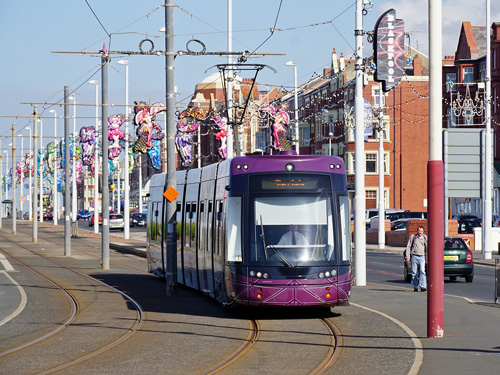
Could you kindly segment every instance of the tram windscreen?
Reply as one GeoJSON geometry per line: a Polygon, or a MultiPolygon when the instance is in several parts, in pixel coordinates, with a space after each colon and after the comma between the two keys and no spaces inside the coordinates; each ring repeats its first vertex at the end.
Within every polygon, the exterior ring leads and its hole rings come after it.
{"type": "Polygon", "coordinates": [[[254,204],[254,221],[252,238],[253,242],[251,260],[254,263],[270,265],[301,266],[305,265],[322,264],[333,260],[334,238],[334,227],[332,213],[332,200],[330,196],[284,195],[286,196],[260,197],[255,197],[254,204]]]}

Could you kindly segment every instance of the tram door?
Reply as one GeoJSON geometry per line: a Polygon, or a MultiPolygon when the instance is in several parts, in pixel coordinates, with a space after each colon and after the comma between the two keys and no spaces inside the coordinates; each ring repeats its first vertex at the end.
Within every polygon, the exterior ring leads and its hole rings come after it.
{"type": "Polygon", "coordinates": [[[222,298],[224,294],[224,273],[223,256],[225,248],[225,221],[224,214],[225,216],[224,203],[222,199],[217,199],[215,205],[214,236],[213,263],[213,273],[216,296],[217,299],[222,298]]]}

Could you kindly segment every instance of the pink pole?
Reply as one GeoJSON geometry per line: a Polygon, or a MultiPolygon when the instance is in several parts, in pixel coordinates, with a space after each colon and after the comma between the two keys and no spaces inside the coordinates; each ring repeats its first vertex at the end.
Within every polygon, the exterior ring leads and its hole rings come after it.
{"type": "Polygon", "coordinates": [[[442,337],[444,333],[444,240],[444,177],[443,161],[437,160],[430,160],[428,163],[428,223],[427,227],[428,237],[428,284],[427,307],[427,337],[442,337]]]}

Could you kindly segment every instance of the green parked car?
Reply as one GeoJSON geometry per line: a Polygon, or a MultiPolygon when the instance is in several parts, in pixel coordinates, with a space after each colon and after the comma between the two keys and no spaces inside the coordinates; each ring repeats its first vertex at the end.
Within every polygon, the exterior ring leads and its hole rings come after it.
{"type": "MultiPolygon", "coordinates": [[[[449,278],[451,281],[455,281],[459,277],[464,277],[466,282],[473,282],[474,268],[473,255],[464,240],[460,237],[444,237],[444,276],[449,278]]],[[[411,273],[411,264],[404,260],[404,278],[407,282],[411,281],[412,274],[411,273]]]]}

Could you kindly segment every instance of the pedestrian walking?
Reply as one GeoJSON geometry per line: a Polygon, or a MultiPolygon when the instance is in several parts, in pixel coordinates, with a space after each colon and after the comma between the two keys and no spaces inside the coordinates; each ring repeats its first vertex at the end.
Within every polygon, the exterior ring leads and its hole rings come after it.
{"type": "Polygon", "coordinates": [[[411,261],[412,279],[411,281],[414,289],[417,293],[419,286],[421,291],[424,292],[427,290],[426,271],[427,243],[427,236],[425,235],[423,226],[419,226],[417,229],[417,233],[410,236],[408,243],[405,250],[405,259],[409,264],[411,261]]]}

